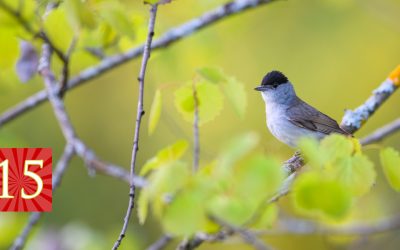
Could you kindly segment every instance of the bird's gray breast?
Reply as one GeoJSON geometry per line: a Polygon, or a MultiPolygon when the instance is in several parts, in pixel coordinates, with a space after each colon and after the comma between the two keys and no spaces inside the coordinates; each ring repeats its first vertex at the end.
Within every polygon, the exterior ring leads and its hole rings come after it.
{"type": "Polygon", "coordinates": [[[268,128],[273,135],[279,140],[288,145],[292,147],[296,147],[298,140],[303,137],[309,136],[314,137],[319,139],[319,133],[302,128],[295,125],[291,122],[287,116],[286,111],[288,107],[287,105],[278,104],[274,103],[270,103],[266,105],[266,116],[267,124],[268,128]]]}

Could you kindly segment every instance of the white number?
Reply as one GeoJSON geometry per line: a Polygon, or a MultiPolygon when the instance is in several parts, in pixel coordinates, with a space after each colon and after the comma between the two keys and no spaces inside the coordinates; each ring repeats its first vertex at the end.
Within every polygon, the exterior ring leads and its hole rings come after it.
{"type": "MultiPolygon", "coordinates": [[[[25,191],[23,187],[21,190],[21,197],[24,199],[32,199],[38,196],[41,192],[43,188],[43,182],[41,178],[35,173],[31,171],[29,171],[29,166],[33,165],[37,165],[41,168],[43,168],[43,160],[26,160],[24,164],[24,176],[27,176],[33,179],[37,184],[37,189],[35,193],[30,195],[25,193],[25,191]]],[[[4,160],[4,161],[0,163],[0,168],[3,167],[3,171],[2,178],[3,182],[2,187],[2,193],[0,197],[1,198],[14,198],[14,196],[9,195],[8,185],[9,169],[9,162],[8,160],[4,160]]]]}
{"type": "Polygon", "coordinates": [[[35,173],[28,170],[30,169],[28,169],[30,165],[39,165],[40,168],[43,168],[43,160],[26,160],[24,166],[24,175],[29,177],[33,179],[37,184],[37,189],[35,193],[31,195],[26,194],[24,188],[21,189],[21,197],[24,199],[32,199],[38,196],[41,192],[43,188],[43,182],[41,178],[35,173]]]}
{"type": "Polygon", "coordinates": [[[4,160],[4,161],[0,163],[0,167],[3,167],[3,172],[2,176],[3,182],[2,187],[2,193],[0,197],[1,198],[14,198],[14,196],[9,195],[8,184],[8,178],[9,162],[8,160],[4,160]]]}

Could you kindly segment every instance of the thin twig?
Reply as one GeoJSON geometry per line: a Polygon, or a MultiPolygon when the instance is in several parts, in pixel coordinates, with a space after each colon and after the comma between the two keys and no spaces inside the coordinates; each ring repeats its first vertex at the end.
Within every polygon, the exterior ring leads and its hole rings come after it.
{"type": "Polygon", "coordinates": [[[77,42],[77,38],[75,37],[73,37],[73,39],[65,55],[65,59],[61,73],[61,75],[59,93],[58,93],[61,98],[63,97],[67,89],[67,86],[69,78],[69,71],[70,57],[74,49],[77,42]]]}
{"type": "MultiPolygon", "coordinates": [[[[39,63],[39,72],[42,76],[45,82],[46,88],[49,93],[49,98],[55,114],[63,134],[68,143],[74,146],[75,153],[84,160],[90,171],[98,170],[106,174],[126,181],[126,176],[130,175],[122,168],[113,165],[105,163],[98,159],[94,152],[89,148],[78,138],[72,125],[65,109],[65,106],[58,94],[57,82],[53,73],[50,69],[50,63],[51,47],[47,44],[43,44],[43,54],[39,63]]],[[[135,177],[134,182],[139,186],[144,186],[145,180],[139,177],[135,177]]]]}
{"type": "Polygon", "coordinates": [[[400,118],[392,122],[387,124],[382,127],[377,129],[370,134],[360,140],[361,144],[364,145],[370,144],[381,141],[382,140],[388,136],[400,130],[400,118]]]}
{"type": "Polygon", "coordinates": [[[204,242],[220,242],[224,240],[233,234],[233,231],[221,230],[214,234],[197,233],[193,238],[189,240],[185,240],[180,243],[176,249],[179,250],[191,250],[196,248],[202,244],[204,242]]]}
{"type": "MultiPolygon", "coordinates": [[[[400,229],[400,215],[376,221],[358,223],[354,223],[350,225],[338,227],[329,227],[321,225],[311,221],[295,219],[280,219],[276,228],[272,230],[251,230],[250,232],[254,235],[262,236],[285,235],[291,234],[296,235],[342,235],[346,236],[361,235],[369,235],[378,234],[400,229]]],[[[180,250],[191,250],[196,248],[204,242],[211,242],[222,241],[233,235],[233,231],[221,231],[216,234],[198,234],[190,241],[180,243],[182,244],[180,250]]]]}
{"type": "MultiPolygon", "coordinates": [[[[59,187],[62,178],[74,154],[73,145],[67,144],[65,148],[61,157],[60,158],[54,171],[52,182],[52,193],[59,187]]],[[[30,233],[41,217],[42,213],[38,212],[32,212],[27,223],[18,237],[14,240],[13,244],[10,248],[10,250],[19,250],[23,248],[30,233]]]]}
{"type": "MultiPolygon", "coordinates": [[[[212,25],[219,21],[238,13],[273,2],[272,0],[236,0],[227,3],[207,12],[202,15],[187,22],[177,27],[171,29],[165,33],[152,44],[152,50],[165,48],[173,44],[178,41],[191,35],[202,29],[212,25]]],[[[68,82],[67,88],[71,89],[98,77],[104,73],[128,61],[138,57],[143,53],[144,45],[141,45],[124,53],[108,57],[95,66],[90,67],[82,71],[68,82]]],[[[47,92],[43,90],[34,94],[18,104],[5,111],[0,117],[0,126],[3,125],[22,114],[36,107],[40,104],[48,100],[47,92]]]]}
{"type": "Polygon", "coordinates": [[[150,55],[151,49],[151,45],[154,34],[155,21],[157,12],[158,3],[151,5],[147,37],[143,53],[142,61],[138,79],[139,83],[139,94],[137,107],[135,129],[133,145],[132,156],[130,170],[130,175],[131,181],[130,186],[128,207],[124,219],[124,223],[118,238],[115,243],[112,249],[115,250],[119,247],[125,235],[127,229],[134,205],[135,187],[134,179],[135,175],[135,170],[137,155],[139,147],[139,137],[141,122],[143,116],[145,112],[143,107],[144,91],[144,84],[147,65],[150,55]]]}
{"type": "Polygon", "coordinates": [[[342,120],[341,127],[347,131],[353,133],[357,131],[374,113],[386,100],[389,97],[395,92],[399,85],[400,64],[398,65],[385,81],[383,81],[381,85],[373,91],[372,95],[361,105],[354,110],[347,110],[342,120]]]}
{"type": "Polygon", "coordinates": [[[269,230],[264,230],[253,232],[259,235],[280,235],[284,234],[307,235],[370,235],[374,234],[383,233],[389,231],[400,229],[400,216],[396,216],[376,221],[358,223],[354,223],[350,225],[338,227],[329,227],[321,225],[311,221],[295,219],[280,219],[277,226],[277,229],[269,230]]]}
{"type": "Polygon", "coordinates": [[[165,234],[166,235],[163,235],[155,242],[148,247],[147,250],[160,250],[164,249],[167,245],[172,239],[173,238],[169,235],[165,234]]]}
{"type": "Polygon", "coordinates": [[[199,101],[196,86],[196,82],[194,79],[192,86],[193,91],[194,107],[194,111],[193,132],[193,172],[197,171],[199,167],[200,151],[199,130],[199,101]]]}
{"type": "Polygon", "coordinates": [[[231,224],[225,221],[220,219],[221,218],[211,217],[212,220],[226,229],[231,232],[239,235],[244,241],[250,245],[255,249],[260,250],[266,250],[271,248],[267,247],[265,243],[259,239],[258,239],[256,235],[248,230],[245,229],[231,224]]]}

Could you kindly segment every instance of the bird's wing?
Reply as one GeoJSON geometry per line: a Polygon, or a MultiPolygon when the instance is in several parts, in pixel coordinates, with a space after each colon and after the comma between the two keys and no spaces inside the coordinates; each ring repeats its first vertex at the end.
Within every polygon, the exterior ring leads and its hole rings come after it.
{"type": "Polygon", "coordinates": [[[287,109],[287,113],[290,122],[299,127],[305,128],[313,131],[317,131],[326,134],[337,133],[347,135],[351,135],[342,129],[335,120],[317,110],[303,101],[299,100],[299,103],[287,109]]]}

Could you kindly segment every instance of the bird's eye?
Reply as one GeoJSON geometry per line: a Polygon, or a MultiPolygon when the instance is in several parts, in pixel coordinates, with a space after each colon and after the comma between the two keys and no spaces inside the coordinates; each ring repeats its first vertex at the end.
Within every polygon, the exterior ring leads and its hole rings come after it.
{"type": "Polygon", "coordinates": [[[273,88],[277,88],[278,86],[277,82],[276,84],[275,82],[272,86],[273,88]]]}

